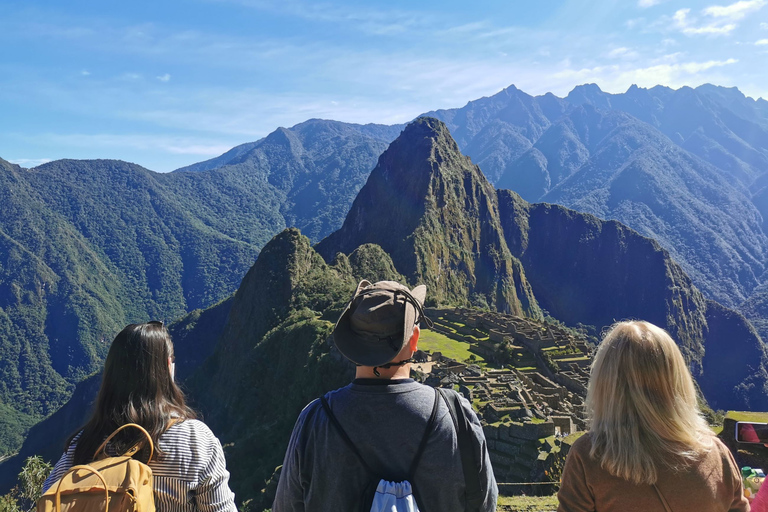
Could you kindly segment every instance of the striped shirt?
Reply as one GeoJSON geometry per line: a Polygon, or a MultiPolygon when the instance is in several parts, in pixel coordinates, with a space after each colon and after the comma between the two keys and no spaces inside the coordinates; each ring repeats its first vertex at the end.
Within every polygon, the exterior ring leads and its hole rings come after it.
{"type": "MultiPolygon", "coordinates": [[[[237,512],[233,494],[228,485],[229,473],[226,468],[225,458],[220,442],[203,422],[196,420],[186,420],[172,426],[159,437],[157,445],[165,454],[162,460],[152,460],[149,465],[153,473],[153,485],[157,512],[237,512]]],[[[73,466],[73,462],[77,437],[58,462],[44,484],[43,492],[57,481],[73,466]]]]}

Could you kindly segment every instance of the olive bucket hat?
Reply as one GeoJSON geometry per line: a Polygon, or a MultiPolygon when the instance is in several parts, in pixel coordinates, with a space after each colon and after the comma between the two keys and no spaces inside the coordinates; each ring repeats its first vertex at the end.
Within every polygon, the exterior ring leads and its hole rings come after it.
{"type": "Polygon", "coordinates": [[[422,321],[431,327],[432,321],[424,315],[423,305],[426,294],[426,286],[420,285],[411,290],[405,286],[393,281],[382,281],[372,284],[366,279],[359,283],[353,297],[338,320],[333,333],[334,341],[339,351],[348,359],[360,366],[379,367],[385,366],[395,358],[411,337],[413,326],[422,321]]]}

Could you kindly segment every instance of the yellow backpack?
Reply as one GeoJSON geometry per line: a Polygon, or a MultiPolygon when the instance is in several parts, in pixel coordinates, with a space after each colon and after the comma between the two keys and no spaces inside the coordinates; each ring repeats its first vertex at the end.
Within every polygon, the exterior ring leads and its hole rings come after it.
{"type": "Polygon", "coordinates": [[[148,464],[154,453],[154,447],[149,433],[138,424],[126,424],[119,428],[108,437],[96,451],[93,463],[74,466],[46,491],[37,502],[37,512],[155,512],[152,471],[148,464]],[[147,464],[131,458],[143,445],[143,441],[136,444],[121,456],[107,457],[104,450],[109,441],[119,432],[128,427],[138,428],[145,435],[149,444],[150,455],[147,464]]]}

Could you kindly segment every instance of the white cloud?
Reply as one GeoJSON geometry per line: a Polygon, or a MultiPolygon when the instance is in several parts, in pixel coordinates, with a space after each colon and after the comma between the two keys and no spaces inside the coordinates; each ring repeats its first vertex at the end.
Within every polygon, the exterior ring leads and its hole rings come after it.
{"type": "Polygon", "coordinates": [[[571,69],[567,69],[554,73],[553,77],[559,79],[568,79],[574,82],[582,82],[586,81],[591,82],[596,82],[600,80],[594,80],[594,77],[603,75],[608,71],[617,71],[621,68],[616,65],[614,66],[596,66],[591,68],[571,69]]]}
{"type": "Polygon", "coordinates": [[[642,8],[647,8],[660,4],[660,3],[665,0],[638,0],[638,6],[642,8]]]}
{"type": "Polygon", "coordinates": [[[692,19],[689,17],[690,9],[686,8],[675,12],[673,18],[676,28],[686,35],[726,35],[733,31],[738,26],[734,23],[724,23],[721,21],[709,22],[711,23],[696,26],[699,20],[694,18],[692,19]]]}
{"type": "Polygon", "coordinates": [[[171,75],[167,73],[166,74],[159,76],[155,77],[160,81],[162,82],[166,82],[170,81],[171,77],[171,75]]]}
{"type": "Polygon", "coordinates": [[[766,0],[742,0],[727,6],[711,6],[704,9],[703,14],[717,18],[726,18],[733,21],[737,21],[742,19],[750,13],[760,10],[764,6],[766,5],[766,0]]]}
{"type": "Polygon", "coordinates": [[[82,70],[81,73],[82,76],[90,76],[91,74],[90,72],[86,70],[82,70]]]}
{"type": "Polygon", "coordinates": [[[738,63],[736,59],[721,60],[677,62],[682,54],[671,54],[663,57],[655,64],[648,66],[636,68],[629,68],[625,65],[599,66],[588,68],[561,70],[553,75],[555,79],[581,83],[590,82],[598,83],[603,90],[614,92],[623,92],[630,84],[636,84],[641,87],[652,87],[658,85],[663,85],[675,88],[694,83],[700,84],[709,81],[709,75],[704,74],[714,69],[738,63]]]}
{"type": "Polygon", "coordinates": [[[737,59],[729,59],[725,61],[690,62],[671,64],[660,64],[643,68],[628,70],[621,72],[614,80],[619,83],[634,83],[641,86],[650,87],[659,84],[669,85],[675,87],[686,85],[699,74],[710,69],[729,65],[737,63],[737,59]]]}
{"type": "Polygon", "coordinates": [[[652,63],[654,65],[664,63],[677,63],[681,58],[686,56],[686,52],[675,52],[662,55],[660,58],[655,59],[652,63]]]}
{"type": "Polygon", "coordinates": [[[271,2],[260,0],[217,0],[223,2],[234,3],[260,10],[282,14],[317,22],[345,24],[356,30],[372,35],[397,35],[413,29],[431,29],[435,27],[437,19],[434,12],[428,13],[395,9],[382,10],[365,6],[362,2],[357,4],[335,5],[330,3],[300,0],[283,0],[279,2],[271,2]]]}
{"type": "Polygon", "coordinates": [[[729,58],[729,59],[722,61],[711,60],[706,62],[700,63],[696,62],[684,63],[679,65],[680,69],[690,74],[694,74],[703,71],[716,67],[720,67],[729,65],[737,63],[739,59],[729,58]]]}
{"type": "Polygon", "coordinates": [[[670,38],[666,38],[662,40],[661,43],[664,46],[674,46],[678,45],[678,42],[674,39],[670,38]]]}
{"type": "Polygon", "coordinates": [[[607,57],[612,58],[630,59],[638,57],[638,53],[626,47],[620,47],[612,50],[607,54],[607,57]]]}
{"type": "Polygon", "coordinates": [[[764,22],[761,22],[760,25],[760,29],[763,30],[768,30],[768,23],[764,22]]]}
{"type": "Polygon", "coordinates": [[[732,4],[723,6],[715,5],[704,8],[701,12],[699,17],[691,16],[691,8],[678,9],[672,18],[674,27],[686,35],[707,35],[714,36],[730,34],[738,27],[738,23],[752,13],[758,11],[767,4],[768,0],[741,0],[732,4]]]}
{"type": "Polygon", "coordinates": [[[44,135],[48,140],[60,144],[73,147],[100,148],[130,148],[138,150],[159,150],[174,154],[208,156],[217,156],[231,149],[232,145],[224,143],[216,144],[212,143],[207,139],[158,135],[118,134],[63,134],[54,133],[44,135]]]}
{"type": "Polygon", "coordinates": [[[30,159],[22,158],[18,158],[16,159],[8,159],[9,162],[16,164],[22,167],[29,168],[33,168],[43,164],[51,161],[51,159],[45,158],[30,159]]]}
{"type": "Polygon", "coordinates": [[[444,33],[449,34],[456,34],[469,33],[488,30],[489,24],[486,22],[473,22],[457,26],[451,27],[443,31],[444,33]]]}
{"type": "Polygon", "coordinates": [[[768,39],[761,39],[757,41],[754,44],[758,46],[768,45],[768,39]]]}

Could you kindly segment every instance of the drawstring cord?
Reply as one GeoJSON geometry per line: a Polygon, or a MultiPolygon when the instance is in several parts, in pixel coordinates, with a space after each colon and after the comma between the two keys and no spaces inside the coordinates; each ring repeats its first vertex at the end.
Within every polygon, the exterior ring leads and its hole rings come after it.
{"type": "MultiPolygon", "coordinates": [[[[388,291],[392,293],[394,302],[397,303],[398,295],[404,296],[404,307],[409,301],[417,312],[417,316],[414,323],[419,324],[423,321],[431,329],[434,325],[431,319],[427,317],[421,304],[408,290],[385,290],[381,288],[371,288],[361,292],[352,299],[357,299],[358,297],[381,291],[388,291]]],[[[375,376],[380,377],[379,368],[383,368],[388,369],[394,366],[402,366],[409,363],[414,362],[413,357],[399,362],[392,362],[374,367],[373,370],[375,376]]],[[[378,339],[388,341],[393,350],[398,350],[398,340],[395,340],[393,336],[389,336],[385,338],[378,337],[378,339]]]]}

